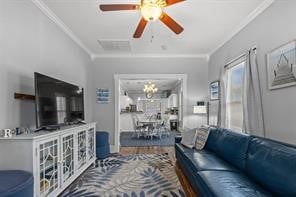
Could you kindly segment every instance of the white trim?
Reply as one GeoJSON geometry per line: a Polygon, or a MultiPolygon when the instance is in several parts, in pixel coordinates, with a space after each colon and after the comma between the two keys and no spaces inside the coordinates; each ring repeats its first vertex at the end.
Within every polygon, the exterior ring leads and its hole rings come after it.
{"type": "Polygon", "coordinates": [[[127,54],[93,54],[91,57],[92,60],[94,60],[98,58],[152,58],[150,57],[155,58],[206,58],[208,61],[209,57],[209,54],[157,54],[151,53],[153,54],[146,53],[148,54],[141,53],[137,54],[131,53],[127,54]]]}
{"type": "Polygon", "coordinates": [[[120,116],[119,118],[120,112],[120,76],[118,75],[114,75],[115,85],[114,93],[115,101],[115,123],[114,140],[114,144],[113,148],[114,152],[119,152],[120,148],[120,135],[119,137],[120,129],[120,116]]]}
{"type": "Polygon", "coordinates": [[[109,145],[110,147],[110,153],[115,153],[120,151],[116,151],[116,149],[115,145],[109,145]]]}
{"type": "Polygon", "coordinates": [[[114,141],[115,139],[114,146],[114,152],[119,152],[120,144],[119,137],[120,131],[120,117],[119,119],[120,113],[120,80],[137,79],[152,79],[150,80],[157,79],[180,79],[182,84],[183,102],[182,112],[183,122],[182,126],[187,125],[186,123],[187,119],[185,118],[187,106],[187,74],[116,74],[114,75],[115,85],[114,93],[115,99],[115,124],[114,141]]]}
{"type": "Polygon", "coordinates": [[[84,44],[68,27],[55,13],[41,0],[31,0],[43,13],[59,27],[64,31],[66,35],[67,35],[79,46],[91,57],[93,56],[93,52],[87,47],[84,44]]]}
{"type": "Polygon", "coordinates": [[[211,56],[212,55],[220,48],[229,41],[244,28],[250,23],[258,16],[263,12],[270,6],[274,3],[275,0],[264,0],[260,5],[245,18],[234,30],[234,31],[231,32],[215,49],[211,51],[209,55],[211,56]]]}
{"type": "Polygon", "coordinates": [[[230,68],[234,65],[236,65],[246,60],[247,53],[244,53],[240,55],[230,61],[229,62],[225,64],[224,68],[230,68]]]}

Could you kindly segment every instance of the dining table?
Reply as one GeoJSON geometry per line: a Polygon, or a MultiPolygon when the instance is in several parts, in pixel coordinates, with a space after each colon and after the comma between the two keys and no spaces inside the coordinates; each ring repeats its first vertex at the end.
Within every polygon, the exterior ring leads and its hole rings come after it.
{"type": "Polygon", "coordinates": [[[158,120],[140,120],[139,123],[146,124],[154,124],[162,121],[158,120]]]}
{"type": "Polygon", "coordinates": [[[140,120],[139,123],[146,126],[153,126],[153,128],[156,124],[161,122],[161,120],[140,120]]]}

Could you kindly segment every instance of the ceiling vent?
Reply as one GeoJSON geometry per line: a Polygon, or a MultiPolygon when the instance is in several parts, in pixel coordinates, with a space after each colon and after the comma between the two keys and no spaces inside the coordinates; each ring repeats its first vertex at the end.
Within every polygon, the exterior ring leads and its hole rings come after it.
{"type": "Polygon", "coordinates": [[[127,40],[98,40],[98,41],[102,48],[106,51],[123,52],[129,52],[131,51],[130,42],[127,40]]]}

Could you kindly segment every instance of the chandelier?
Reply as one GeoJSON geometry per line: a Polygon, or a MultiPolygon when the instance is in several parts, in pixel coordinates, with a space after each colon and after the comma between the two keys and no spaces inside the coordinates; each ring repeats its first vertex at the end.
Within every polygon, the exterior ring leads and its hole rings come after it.
{"type": "Polygon", "coordinates": [[[144,89],[142,90],[146,93],[146,97],[150,99],[151,98],[153,97],[154,93],[155,93],[159,90],[158,89],[155,84],[154,84],[151,82],[147,83],[149,84],[144,85],[144,89]]]}

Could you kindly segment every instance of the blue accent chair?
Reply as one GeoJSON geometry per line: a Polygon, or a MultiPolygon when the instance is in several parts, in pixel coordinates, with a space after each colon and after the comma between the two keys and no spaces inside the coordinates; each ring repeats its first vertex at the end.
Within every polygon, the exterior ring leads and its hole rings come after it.
{"type": "Polygon", "coordinates": [[[109,140],[109,133],[105,131],[97,131],[96,134],[96,155],[97,159],[104,159],[108,157],[110,153],[109,140]]]}
{"type": "Polygon", "coordinates": [[[34,193],[33,194],[34,188],[33,190],[34,184],[34,179],[32,174],[28,172],[19,170],[9,170],[5,171],[0,171],[0,196],[3,197],[33,197],[34,193]]]}
{"type": "Polygon", "coordinates": [[[296,147],[291,145],[264,138],[248,135],[221,128],[212,128],[204,149],[200,151],[188,148],[181,144],[181,138],[177,136],[175,147],[177,161],[180,167],[188,179],[192,187],[199,197],[235,197],[242,196],[247,197],[262,196],[283,196],[288,197],[296,196],[296,147]]]}

